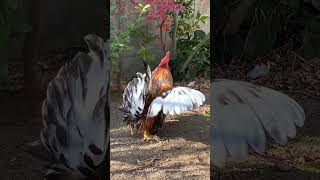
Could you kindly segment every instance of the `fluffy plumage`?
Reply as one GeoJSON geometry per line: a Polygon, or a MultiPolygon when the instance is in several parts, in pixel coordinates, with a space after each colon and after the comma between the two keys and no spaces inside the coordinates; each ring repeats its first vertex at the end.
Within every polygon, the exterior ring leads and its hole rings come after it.
{"type": "Polygon", "coordinates": [[[289,138],[295,137],[296,133],[296,126],[300,127],[304,124],[305,114],[302,108],[292,99],[286,95],[271,89],[255,85],[245,82],[219,79],[215,81],[211,84],[211,98],[214,123],[210,133],[211,149],[211,159],[217,167],[224,167],[226,161],[226,157],[228,153],[236,160],[247,160],[249,147],[253,149],[258,153],[262,153],[265,151],[268,136],[272,137],[277,143],[286,144],[289,138]]]}
{"type": "Polygon", "coordinates": [[[56,77],[49,84],[47,90],[47,96],[43,103],[42,109],[43,127],[41,134],[41,139],[43,144],[50,153],[54,156],[59,164],[58,168],[53,169],[59,173],[66,173],[71,174],[76,177],[89,177],[95,175],[100,168],[105,166],[106,153],[109,143],[108,131],[109,108],[108,104],[109,72],[110,65],[109,58],[108,45],[99,37],[95,35],[87,35],[84,39],[89,49],[89,54],[79,52],[72,61],[65,64],[59,71],[56,77]]]}
{"type": "Polygon", "coordinates": [[[137,73],[137,77],[128,83],[123,95],[123,102],[120,109],[124,114],[124,121],[132,126],[143,127],[145,139],[151,139],[149,134],[152,134],[161,127],[166,115],[180,114],[195,107],[201,106],[205,100],[205,96],[200,91],[185,87],[173,87],[172,76],[169,65],[170,51],[166,55],[161,61],[158,67],[151,74],[150,67],[145,64],[146,68],[146,74],[137,73]]]}
{"type": "Polygon", "coordinates": [[[202,105],[205,100],[205,97],[200,91],[196,90],[186,87],[182,87],[178,86],[179,87],[174,87],[174,88],[163,93],[163,95],[158,97],[153,100],[149,107],[147,116],[152,117],[157,116],[162,110],[162,113],[166,115],[170,114],[171,115],[180,114],[195,107],[198,107],[202,105]]]}
{"type": "Polygon", "coordinates": [[[151,71],[149,65],[145,64],[146,68],[146,73],[143,74],[139,72],[135,74],[138,76],[129,82],[123,94],[123,102],[121,106],[120,105],[120,109],[124,114],[123,113],[124,120],[122,120],[128,124],[134,124],[138,122],[142,117],[143,112],[145,107],[148,90],[149,85],[151,77],[151,71]]]}

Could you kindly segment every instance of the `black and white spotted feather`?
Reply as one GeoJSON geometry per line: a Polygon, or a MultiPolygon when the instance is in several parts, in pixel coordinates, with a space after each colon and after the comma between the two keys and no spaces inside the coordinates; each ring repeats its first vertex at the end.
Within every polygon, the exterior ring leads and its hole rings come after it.
{"type": "Polygon", "coordinates": [[[177,115],[189,110],[193,109],[193,108],[201,106],[204,102],[205,101],[205,97],[200,91],[186,87],[184,87],[179,86],[171,89],[163,93],[163,95],[158,97],[153,100],[149,107],[148,113],[147,115],[148,117],[152,117],[156,116],[161,112],[166,115],[177,115]]]}
{"type": "Polygon", "coordinates": [[[151,71],[149,65],[147,65],[144,61],[146,69],[146,73],[143,74],[139,72],[135,74],[138,76],[131,81],[130,81],[124,91],[123,96],[123,101],[121,107],[120,105],[120,110],[124,113],[123,118],[124,116],[124,122],[128,124],[136,124],[141,118],[144,110],[150,82],[151,76],[151,71]]]}
{"type": "Polygon", "coordinates": [[[46,148],[54,157],[59,162],[51,167],[55,172],[71,174],[72,176],[81,178],[93,176],[100,176],[96,174],[100,167],[104,167],[108,147],[109,143],[107,121],[109,114],[106,114],[108,107],[109,71],[110,65],[109,59],[108,44],[101,38],[95,35],[87,35],[84,39],[89,49],[89,53],[79,52],[72,61],[67,63],[61,68],[56,76],[49,84],[47,90],[47,96],[43,103],[42,109],[43,127],[41,134],[41,141],[46,148]]]}

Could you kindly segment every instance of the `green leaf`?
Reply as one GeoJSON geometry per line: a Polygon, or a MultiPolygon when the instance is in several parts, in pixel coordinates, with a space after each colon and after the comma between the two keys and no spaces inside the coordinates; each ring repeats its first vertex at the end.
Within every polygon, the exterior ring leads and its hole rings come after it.
{"type": "Polygon", "coordinates": [[[154,57],[150,50],[146,48],[143,46],[142,46],[137,53],[138,57],[139,57],[144,60],[148,62],[149,63],[153,62],[154,61],[154,57]]]}
{"type": "Polygon", "coordinates": [[[148,11],[151,6],[150,4],[146,4],[142,9],[141,14],[146,12],[147,11],[148,11]]]}
{"type": "Polygon", "coordinates": [[[206,33],[202,30],[196,30],[194,33],[194,37],[198,39],[204,39],[206,37],[206,33]]]}
{"type": "Polygon", "coordinates": [[[200,11],[197,11],[196,18],[197,19],[198,19],[202,16],[201,15],[200,11]]]}
{"type": "Polygon", "coordinates": [[[201,21],[204,23],[205,23],[205,22],[208,18],[209,17],[205,15],[201,15],[199,19],[201,21]]]}
{"type": "Polygon", "coordinates": [[[116,9],[116,6],[114,5],[110,7],[110,11],[111,15],[116,9]]]}
{"type": "Polygon", "coordinates": [[[303,165],[303,170],[311,172],[320,173],[320,162],[308,162],[303,165]]]}

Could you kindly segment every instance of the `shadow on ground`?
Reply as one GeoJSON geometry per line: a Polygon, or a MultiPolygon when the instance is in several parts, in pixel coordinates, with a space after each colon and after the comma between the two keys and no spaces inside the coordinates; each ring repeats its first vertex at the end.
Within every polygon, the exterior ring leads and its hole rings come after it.
{"type": "Polygon", "coordinates": [[[26,100],[24,96],[20,94],[5,94],[1,93],[0,96],[0,112],[1,116],[0,121],[0,159],[1,179],[6,180],[38,180],[43,179],[43,162],[35,158],[25,151],[27,148],[27,144],[36,140],[39,139],[39,135],[41,124],[40,118],[34,118],[30,112],[27,108],[26,100]]]}

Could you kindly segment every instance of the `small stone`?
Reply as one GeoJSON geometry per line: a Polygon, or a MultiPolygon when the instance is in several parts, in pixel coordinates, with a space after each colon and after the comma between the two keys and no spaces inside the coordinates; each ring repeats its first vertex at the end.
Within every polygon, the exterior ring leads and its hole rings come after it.
{"type": "Polygon", "coordinates": [[[267,76],[270,72],[267,66],[263,64],[259,64],[261,65],[256,65],[249,73],[248,71],[247,77],[251,80],[258,79],[256,78],[267,76]]]}
{"type": "Polygon", "coordinates": [[[190,84],[189,82],[187,86],[189,87],[193,87],[194,86],[196,82],[195,81],[191,81],[190,84]]]}

